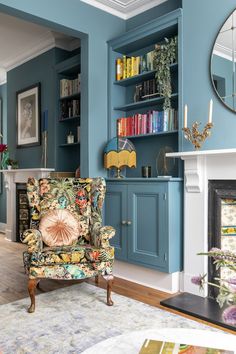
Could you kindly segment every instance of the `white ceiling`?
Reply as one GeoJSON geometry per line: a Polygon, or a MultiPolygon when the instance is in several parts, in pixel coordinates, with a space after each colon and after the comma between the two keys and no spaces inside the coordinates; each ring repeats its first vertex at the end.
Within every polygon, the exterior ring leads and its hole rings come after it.
{"type": "Polygon", "coordinates": [[[63,34],[52,31],[48,28],[41,26],[7,15],[0,13],[0,85],[6,81],[6,72],[19,65],[56,46],[68,50],[72,50],[76,48],[80,45],[79,39],[67,36],[63,34]]]}
{"type": "Polygon", "coordinates": [[[168,0],[81,0],[81,1],[93,6],[94,6],[121,18],[126,19],[130,18],[147,10],[151,8],[159,5],[168,0]]]}

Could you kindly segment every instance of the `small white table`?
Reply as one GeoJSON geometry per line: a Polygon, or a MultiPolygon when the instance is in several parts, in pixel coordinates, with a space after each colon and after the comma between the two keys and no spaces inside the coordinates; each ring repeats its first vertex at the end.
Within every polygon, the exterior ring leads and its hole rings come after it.
{"type": "Polygon", "coordinates": [[[139,331],[127,333],[122,335],[110,338],[95,345],[86,350],[81,354],[138,354],[143,344],[145,339],[150,339],[195,345],[215,348],[220,349],[231,350],[236,354],[236,335],[228,334],[216,331],[188,329],[176,328],[163,328],[165,329],[147,330],[139,331]]]}

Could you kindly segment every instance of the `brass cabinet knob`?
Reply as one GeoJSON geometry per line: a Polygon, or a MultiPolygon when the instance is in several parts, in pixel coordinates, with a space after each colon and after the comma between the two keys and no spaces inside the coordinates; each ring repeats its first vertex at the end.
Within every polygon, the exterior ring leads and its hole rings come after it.
{"type": "Polygon", "coordinates": [[[131,221],[127,221],[127,225],[131,225],[133,223],[131,221]]]}

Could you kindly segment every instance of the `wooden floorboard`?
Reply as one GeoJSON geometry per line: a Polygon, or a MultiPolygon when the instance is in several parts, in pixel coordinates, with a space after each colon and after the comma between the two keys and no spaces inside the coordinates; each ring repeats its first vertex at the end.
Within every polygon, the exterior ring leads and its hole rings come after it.
{"type": "MultiPolygon", "coordinates": [[[[27,276],[24,271],[22,257],[22,252],[26,250],[26,246],[20,243],[10,242],[5,239],[3,234],[0,234],[0,305],[12,302],[24,298],[28,297],[27,286],[27,276]]],[[[125,280],[124,279],[116,278],[113,287],[113,291],[121,295],[129,297],[136,300],[162,309],[169,312],[174,313],[201,323],[207,324],[212,327],[219,328],[227,332],[235,334],[234,332],[201,320],[174,310],[168,309],[160,305],[160,301],[164,300],[170,297],[170,294],[160,291],[125,280]]],[[[38,294],[51,291],[74,284],[81,282],[82,281],[68,281],[46,280],[40,281],[40,289],[36,291],[38,294]]],[[[104,279],[100,277],[98,285],[95,284],[94,279],[86,280],[89,283],[102,288],[106,288],[106,283],[104,279]]]]}

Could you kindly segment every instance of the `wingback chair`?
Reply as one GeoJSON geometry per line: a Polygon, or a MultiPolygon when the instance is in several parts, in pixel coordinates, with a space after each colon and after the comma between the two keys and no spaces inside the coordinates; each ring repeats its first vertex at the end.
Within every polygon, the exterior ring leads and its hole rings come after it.
{"type": "Polygon", "coordinates": [[[29,178],[27,185],[27,193],[31,215],[31,222],[30,229],[25,231],[21,236],[21,241],[29,246],[27,251],[23,253],[24,268],[29,276],[28,287],[31,303],[28,312],[34,312],[35,308],[35,289],[40,279],[46,278],[67,280],[91,278],[95,276],[98,280],[98,275],[102,275],[107,281],[107,304],[111,306],[113,302],[111,298],[111,288],[113,280],[112,270],[114,259],[114,248],[110,246],[109,239],[114,236],[115,230],[109,226],[102,226],[102,207],[105,195],[106,184],[104,178],[89,178],[85,179],[77,178],[58,178],[60,179],[49,178],[37,180],[33,178],[29,178]]]}

